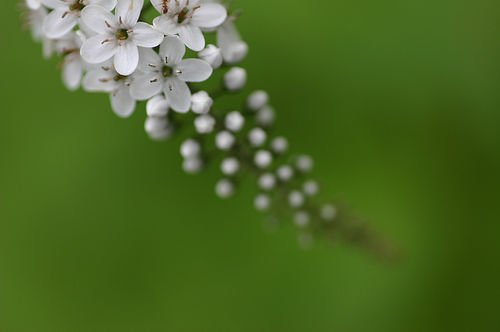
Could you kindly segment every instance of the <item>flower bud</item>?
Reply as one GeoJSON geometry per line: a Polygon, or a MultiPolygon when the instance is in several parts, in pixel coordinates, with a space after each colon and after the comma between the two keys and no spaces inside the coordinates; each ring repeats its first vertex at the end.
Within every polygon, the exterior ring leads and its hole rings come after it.
{"type": "Polygon", "coordinates": [[[263,190],[269,191],[273,189],[276,185],[276,179],[274,175],[270,173],[266,173],[261,176],[260,177],[258,181],[259,187],[263,190]]]}
{"type": "Polygon", "coordinates": [[[298,170],[304,173],[306,173],[310,172],[313,168],[314,164],[313,160],[310,156],[304,155],[302,155],[298,157],[296,161],[296,165],[295,165],[298,170]]]}
{"type": "Polygon", "coordinates": [[[317,195],[319,191],[319,186],[317,182],[312,180],[308,180],[310,181],[306,181],[303,185],[303,191],[307,196],[311,197],[317,195]]]}
{"type": "Polygon", "coordinates": [[[182,143],[180,151],[182,156],[187,159],[190,158],[197,157],[199,154],[201,150],[201,146],[200,145],[196,140],[192,139],[188,139],[182,143]]]}
{"type": "Polygon", "coordinates": [[[261,212],[263,212],[269,210],[271,204],[271,200],[269,196],[265,194],[260,194],[255,198],[254,203],[254,205],[257,210],[261,212]]]}
{"type": "Polygon", "coordinates": [[[292,178],[294,174],[293,168],[288,165],[284,165],[284,166],[279,167],[277,171],[277,175],[280,180],[284,182],[290,181],[292,178]]]}
{"type": "Polygon", "coordinates": [[[247,73],[245,69],[238,67],[234,67],[228,71],[224,76],[224,84],[226,89],[230,91],[237,91],[243,89],[246,84],[247,78],[247,73]]]}
{"type": "Polygon", "coordinates": [[[257,113],[256,118],[256,122],[260,125],[264,127],[269,127],[274,124],[275,116],[275,112],[273,108],[269,106],[265,106],[264,108],[260,109],[257,113]]]}
{"type": "Polygon", "coordinates": [[[256,152],[254,159],[255,165],[260,168],[266,168],[270,166],[273,160],[272,154],[268,151],[264,150],[260,150],[256,152]]]}
{"type": "Polygon", "coordinates": [[[205,114],[197,117],[194,122],[197,133],[202,134],[210,134],[214,129],[215,123],[215,119],[211,116],[207,114],[205,114]]]}
{"type": "Polygon", "coordinates": [[[216,144],[217,148],[221,150],[226,151],[232,148],[235,142],[235,137],[228,131],[221,131],[215,136],[216,144]]]}
{"type": "Polygon", "coordinates": [[[257,147],[262,146],[265,142],[267,138],[267,136],[266,132],[262,129],[257,127],[251,130],[248,135],[248,139],[251,145],[255,147],[257,147]]]}
{"type": "Polygon", "coordinates": [[[321,218],[325,220],[326,221],[330,221],[334,220],[337,215],[337,210],[335,206],[330,204],[329,204],[322,206],[320,213],[321,218]]]}
{"type": "Polygon", "coordinates": [[[237,158],[231,157],[232,158],[227,158],[222,161],[221,168],[222,173],[227,176],[233,176],[238,172],[240,168],[240,164],[237,158]]]}
{"type": "Polygon", "coordinates": [[[223,53],[225,54],[224,59],[225,62],[232,65],[236,64],[242,61],[247,55],[249,50],[248,45],[246,42],[242,41],[236,41],[227,46],[227,50],[223,53]]]}
{"type": "Polygon", "coordinates": [[[163,95],[157,95],[148,100],[146,107],[147,115],[151,117],[155,116],[158,117],[163,117],[167,115],[169,110],[169,106],[167,101],[163,95]]]}
{"type": "Polygon", "coordinates": [[[303,211],[298,211],[294,216],[294,221],[295,225],[301,228],[308,226],[308,225],[310,222],[310,216],[307,212],[303,211]]]}
{"type": "Polygon", "coordinates": [[[221,50],[214,45],[210,44],[205,47],[206,48],[199,52],[198,56],[200,59],[205,61],[211,65],[213,69],[217,69],[222,65],[223,61],[221,50]]]}
{"type": "Polygon", "coordinates": [[[285,153],[288,149],[288,142],[286,138],[282,137],[276,137],[271,143],[271,149],[277,154],[281,154],[285,153]]]}
{"type": "Polygon", "coordinates": [[[290,206],[294,208],[299,208],[303,206],[305,202],[305,198],[303,194],[299,191],[295,190],[289,193],[288,199],[290,206]]]}
{"type": "Polygon", "coordinates": [[[191,157],[184,160],[183,163],[183,169],[186,173],[193,174],[199,173],[203,168],[203,162],[199,157],[195,156],[196,157],[191,157]]]}
{"type": "Polygon", "coordinates": [[[237,111],[233,111],[226,115],[225,122],[225,124],[226,128],[234,132],[236,132],[240,131],[243,127],[245,122],[245,118],[241,115],[241,113],[237,111]]]}
{"type": "Polygon", "coordinates": [[[191,100],[191,108],[194,113],[201,114],[205,114],[209,112],[213,104],[213,99],[209,96],[207,92],[203,91],[201,91],[192,95],[191,100]]]}
{"type": "Polygon", "coordinates": [[[221,179],[223,180],[218,181],[216,185],[215,191],[217,195],[221,198],[225,199],[230,197],[233,196],[235,190],[234,185],[230,180],[226,179],[221,179]]]}
{"type": "Polygon", "coordinates": [[[248,98],[247,101],[247,108],[253,111],[257,111],[259,110],[268,104],[269,100],[269,95],[264,91],[261,90],[253,92],[248,98]]]}

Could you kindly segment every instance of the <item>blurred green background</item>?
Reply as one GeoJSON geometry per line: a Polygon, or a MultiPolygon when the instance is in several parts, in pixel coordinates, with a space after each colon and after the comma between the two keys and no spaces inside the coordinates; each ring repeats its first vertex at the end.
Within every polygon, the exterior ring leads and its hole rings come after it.
{"type": "Polygon", "coordinates": [[[0,332],[83,331],[270,331],[275,332],[320,331],[500,331],[500,225],[499,221],[500,143],[500,4],[497,0],[349,1],[316,0],[300,1],[237,0],[234,5],[245,10],[239,26],[252,51],[245,65],[250,73],[250,87],[268,89],[279,115],[277,131],[289,137],[295,151],[311,153],[318,161],[314,176],[323,181],[324,196],[342,199],[404,249],[405,259],[397,266],[384,266],[350,247],[333,248],[320,242],[312,251],[299,250],[294,229],[289,226],[270,234],[262,230],[263,217],[252,209],[253,187],[244,188],[238,197],[228,202],[215,198],[212,188],[219,174],[213,170],[195,177],[182,174],[177,142],[152,143],[143,131],[144,111],[140,110],[129,120],[120,120],[111,112],[106,96],[67,91],[61,84],[56,60],[46,62],[27,31],[22,32],[17,3],[8,0],[0,14],[2,45],[1,59],[0,184],[0,332]]]}

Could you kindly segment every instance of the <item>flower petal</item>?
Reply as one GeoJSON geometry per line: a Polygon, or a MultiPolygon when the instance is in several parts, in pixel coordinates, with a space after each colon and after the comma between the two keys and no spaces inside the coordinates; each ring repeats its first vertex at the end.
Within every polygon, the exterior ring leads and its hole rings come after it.
{"type": "Polygon", "coordinates": [[[104,8],[109,11],[113,10],[116,6],[117,2],[117,0],[89,0],[89,4],[93,4],[98,5],[104,8]]]}
{"type": "Polygon", "coordinates": [[[180,39],[184,42],[185,45],[192,50],[197,52],[202,50],[205,46],[205,39],[199,27],[190,24],[188,25],[183,25],[179,26],[178,30],[180,39]]]}
{"type": "Polygon", "coordinates": [[[201,5],[194,13],[191,22],[195,25],[204,28],[212,28],[221,25],[225,21],[227,16],[227,12],[226,8],[219,4],[213,3],[207,3],[201,5]]]}
{"type": "Polygon", "coordinates": [[[64,6],[55,9],[47,15],[46,19],[44,20],[43,29],[47,37],[51,39],[56,39],[61,37],[73,29],[77,25],[78,17],[74,13],[70,11],[68,7],[64,6]]]}
{"type": "Polygon", "coordinates": [[[133,73],[137,69],[139,61],[139,57],[138,48],[133,42],[128,41],[120,45],[118,45],[116,53],[114,59],[114,65],[116,70],[120,75],[127,76],[133,73]]]}
{"type": "Polygon", "coordinates": [[[73,53],[68,55],[67,55],[64,61],[62,75],[63,73],[63,81],[68,89],[72,91],[76,90],[80,85],[82,79],[83,71],[83,64],[79,55],[80,54],[73,53]]]}
{"type": "Polygon", "coordinates": [[[158,30],[162,32],[166,35],[174,35],[178,33],[178,25],[174,20],[174,19],[168,16],[164,15],[157,17],[153,20],[153,26],[158,30]]]}
{"type": "Polygon", "coordinates": [[[115,72],[108,67],[103,67],[88,71],[83,80],[82,85],[85,91],[92,92],[114,92],[117,88],[117,83],[114,79],[115,72]]]}
{"type": "Polygon", "coordinates": [[[118,46],[112,36],[100,35],[96,35],[86,40],[83,44],[80,52],[83,59],[87,62],[93,64],[98,64],[103,62],[111,58],[115,55],[118,46]]]}
{"type": "Polygon", "coordinates": [[[189,88],[187,84],[176,77],[173,77],[166,80],[164,86],[164,92],[171,107],[174,111],[181,113],[185,113],[189,110],[191,103],[191,93],[189,88]]]}
{"type": "Polygon", "coordinates": [[[122,23],[124,27],[129,28],[134,27],[137,23],[144,4],[144,0],[120,0],[116,7],[115,14],[118,19],[118,22],[122,23]]]}
{"type": "Polygon", "coordinates": [[[111,101],[112,108],[116,115],[123,118],[126,118],[131,116],[135,110],[136,102],[131,96],[129,92],[129,88],[125,85],[122,85],[119,89],[112,93],[110,97],[111,101]]]}
{"type": "Polygon", "coordinates": [[[180,64],[175,68],[179,71],[178,77],[182,80],[188,82],[202,82],[208,79],[211,75],[213,71],[212,67],[206,62],[202,60],[198,59],[185,59],[187,60],[182,60],[180,64]]]}
{"type": "Polygon", "coordinates": [[[155,29],[150,25],[142,22],[139,22],[133,29],[132,39],[138,46],[143,47],[147,47],[151,48],[160,45],[164,38],[164,34],[161,32],[155,29]]]}
{"type": "Polygon", "coordinates": [[[163,117],[167,115],[169,109],[169,105],[167,101],[163,95],[157,95],[152,98],[148,101],[146,105],[147,115],[151,117],[163,117]]]}
{"type": "Polygon", "coordinates": [[[164,0],[150,0],[151,3],[157,11],[161,14],[165,14],[168,9],[168,3],[164,0]]]}
{"type": "Polygon", "coordinates": [[[173,66],[177,64],[181,61],[185,54],[186,50],[184,45],[181,40],[177,37],[171,36],[166,36],[160,47],[159,53],[163,62],[169,66],[173,66]]]}
{"type": "Polygon", "coordinates": [[[146,100],[158,94],[162,91],[164,81],[162,76],[158,73],[151,73],[142,73],[134,76],[134,78],[130,86],[130,93],[133,98],[137,100],[146,100]]]}
{"type": "Polygon", "coordinates": [[[110,34],[117,30],[118,25],[115,18],[113,14],[104,8],[100,6],[95,5],[91,5],[84,8],[81,13],[81,18],[83,23],[85,27],[99,34],[110,34]]]}
{"type": "Polygon", "coordinates": [[[144,48],[140,47],[139,50],[139,61],[138,70],[145,73],[150,72],[158,72],[163,68],[163,63],[159,55],[152,49],[148,48],[144,48]]]}

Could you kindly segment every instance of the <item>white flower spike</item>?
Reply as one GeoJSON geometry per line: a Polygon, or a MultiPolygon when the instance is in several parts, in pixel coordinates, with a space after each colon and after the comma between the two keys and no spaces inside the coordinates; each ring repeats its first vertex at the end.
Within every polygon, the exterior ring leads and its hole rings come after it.
{"type": "Polygon", "coordinates": [[[158,46],[163,40],[164,35],[148,24],[138,21],[143,5],[143,0],[120,0],[116,8],[114,16],[102,6],[94,5],[86,6],[82,12],[82,21],[97,34],[84,42],[81,49],[81,54],[84,60],[92,64],[98,64],[113,58],[116,71],[121,75],[127,76],[132,74],[137,68],[139,61],[139,51],[138,47],[145,47],[150,48],[158,46]]]}

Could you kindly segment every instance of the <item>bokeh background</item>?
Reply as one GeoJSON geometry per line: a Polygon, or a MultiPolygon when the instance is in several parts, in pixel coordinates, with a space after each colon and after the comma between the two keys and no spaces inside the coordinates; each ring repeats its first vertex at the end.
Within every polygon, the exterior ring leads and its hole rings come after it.
{"type": "Polygon", "coordinates": [[[500,220],[499,216],[500,150],[500,4],[497,0],[347,1],[317,0],[300,1],[236,0],[234,5],[245,10],[239,25],[252,50],[245,64],[250,74],[250,87],[268,89],[279,115],[277,131],[288,136],[296,152],[309,152],[318,161],[314,175],[323,182],[323,195],[347,201],[351,208],[400,245],[405,255],[401,263],[388,267],[353,249],[319,243],[308,252],[298,248],[294,228],[288,225],[273,234],[263,231],[263,217],[252,209],[253,187],[244,188],[236,198],[228,202],[215,198],[212,188],[219,175],[213,170],[195,177],[182,174],[177,142],[152,143],[143,132],[144,111],[139,109],[131,119],[120,120],[111,112],[106,96],[66,91],[60,80],[56,59],[48,62],[42,58],[40,45],[33,43],[28,32],[22,30],[16,1],[5,2],[0,17],[2,47],[0,85],[0,332],[157,331],[289,331],[428,331],[500,331],[500,220]]]}

